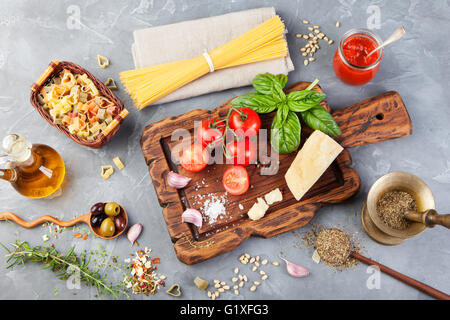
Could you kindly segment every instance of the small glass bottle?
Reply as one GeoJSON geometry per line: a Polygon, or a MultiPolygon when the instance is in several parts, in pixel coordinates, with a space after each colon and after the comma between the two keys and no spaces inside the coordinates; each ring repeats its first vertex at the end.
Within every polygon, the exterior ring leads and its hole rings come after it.
{"type": "Polygon", "coordinates": [[[65,173],[65,165],[60,155],[52,148],[46,145],[40,144],[29,144],[19,134],[10,134],[3,139],[2,148],[9,160],[8,169],[0,169],[0,179],[9,181],[14,188],[21,194],[30,198],[43,198],[49,196],[59,189],[64,179],[65,173]]]}

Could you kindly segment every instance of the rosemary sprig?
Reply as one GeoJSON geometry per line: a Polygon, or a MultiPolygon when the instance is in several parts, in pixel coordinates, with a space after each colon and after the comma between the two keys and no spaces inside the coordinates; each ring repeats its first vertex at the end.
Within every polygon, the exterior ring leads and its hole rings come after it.
{"type": "Polygon", "coordinates": [[[115,285],[107,282],[107,276],[99,274],[100,269],[92,270],[88,267],[90,260],[84,252],[78,256],[74,253],[75,246],[71,248],[68,253],[64,254],[59,253],[55,248],[43,246],[31,246],[25,241],[17,241],[11,245],[13,249],[9,249],[1,243],[0,244],[8,253],[6,253],[8,268],[14,268],[14,266],[22,264],[23,266],[26,262],[43,263],[43,269],[49,269],[57,274],[57,277],[62,280],[68,280],[75,271],[79,271],[80,278],[80,282],[84,283],[85,285],[95,287],[99,295],[110,295],[117,299],[124,291],[121,285],[115,285]]]}

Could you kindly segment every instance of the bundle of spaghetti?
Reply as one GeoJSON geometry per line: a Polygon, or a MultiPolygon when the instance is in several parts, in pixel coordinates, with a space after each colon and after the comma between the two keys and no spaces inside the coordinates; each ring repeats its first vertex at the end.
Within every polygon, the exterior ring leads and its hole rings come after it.
{"type": "Polygon", "coordinates": [[[287,43],[284,35],[285,27],[279,16],[274,17],[215,49],[197,57],[149,67],[121,72],[120,77],[123,84],[135,103],[138,109],[142,109],[168,94],[214,70],[222,69],[255,62],[285,57],[288,53],[287,43]]]}

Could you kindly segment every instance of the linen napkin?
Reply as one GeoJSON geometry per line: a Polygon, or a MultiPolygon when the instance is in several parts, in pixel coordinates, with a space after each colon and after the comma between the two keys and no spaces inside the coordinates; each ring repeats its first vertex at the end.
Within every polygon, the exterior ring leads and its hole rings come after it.
{"type": "MultiPolygon", "coordinates": [[[[134,40],[132,50],[135,67],[139,68],[171,62],[201,56],[205,50],[209,51],[214,49],[275,16],[275,9],[271,7],[241,11],[218,16],[137,30],[133,32],[134,40]]],[[[174,101],[222,90],[250,85],[253,78],[258,74],[267,72],[275,74],[281,73],[285,74],[295,69],[288,52],[286,57],[247,64],[215,71],[204,76],[184,86],[155,102],[159,104],[174,101]]]]}

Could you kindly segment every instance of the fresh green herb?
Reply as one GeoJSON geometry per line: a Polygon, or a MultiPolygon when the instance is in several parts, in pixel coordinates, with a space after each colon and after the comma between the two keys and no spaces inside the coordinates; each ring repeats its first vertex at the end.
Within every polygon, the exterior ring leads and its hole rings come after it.
{"type": "MultiPolygon", "coordinates": [[[[79,271],[80,281],[88,285],[96,288],[98,295],[111,295],[117,299],[121,293],[125,293],[121,285],[115,285],[108,283],[106,275],[102,276],[99,269],[92,270],[88,267],[90,260],[84,252],[78,257],[74,252],[74,246],[68,253],[64,254],[59,253],[55,248],[42,246],[30,246],[26,241],[17,241],[11,245],[12,250],[1,244],[7,250],[7,260],[8,268],[12,268],[17,265],[27,262],[42,263],[44,269],[49,269],[57,274],[58,278],[62,280],[69,280],[74,271],[79,271]]],[[[57,294],[57,288],[54,293],[57,294]]]]}
{"type": "Polygon", "coordinates": [[[332,116],[321,106],[317,106],[301,113],[302,118],[305,123],[310,127],[314,129],[319,130],[333,137],[341,134],[340,128],[334,120],[332,116]]]}
{"type": "Polygon", "coordinates": [[[272,146],[281,153],[288,153],[293,151],[297,149],[300,144],[300,134],[291,134],[297,132],[301,132],[301,125],[297,115],[289,110],[284,121],[282,119],[282,113],[278,111],[272,123],[271,140],[272,146]]]}
{"type": "Polygon", "coordinates": [[[286,94],[283,90],[287,82],[287,76],[282,74],[276,75],[266,73],[258,75],[253,79],[252,84],[256,91],[243,95],[232,100],[230,104],[232,108],[247,107],[252,109],[261,114],[278,110],[272,124],[271,141],[273,148],[280,153],[289,153],[294,151],[299,147],[301,139],[301,127],[300,122],[296,113],[300,113],[303,121],[310,127],[315,130],[319,130],[333,137],[341,135],[339,127],[330,114],[319,104],[326,96],[324,93],[310,90],[318,83],[317,79],[313,82],[304,90],[296,91],[286,94]]]}

